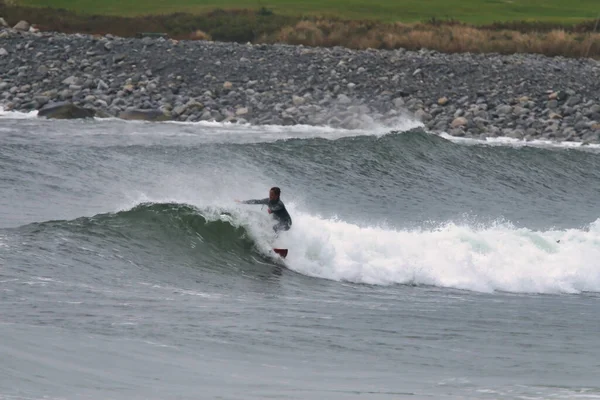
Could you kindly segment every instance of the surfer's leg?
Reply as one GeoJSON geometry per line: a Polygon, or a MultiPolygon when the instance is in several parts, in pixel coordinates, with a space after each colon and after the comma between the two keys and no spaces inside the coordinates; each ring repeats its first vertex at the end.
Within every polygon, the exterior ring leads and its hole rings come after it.
{"type": "Polygon", "coordinates": [[[281,230],[286,231],[290,229],[290,227],[286,222],[282,221],[280,222],[279,222],[273,226],[273,230],[278,234],[281,230]]]}

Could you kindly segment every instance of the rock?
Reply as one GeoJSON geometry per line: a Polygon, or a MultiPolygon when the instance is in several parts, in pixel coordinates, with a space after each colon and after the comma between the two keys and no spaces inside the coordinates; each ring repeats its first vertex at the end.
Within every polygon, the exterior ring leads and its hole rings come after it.
{"type": "Polygon", "coordinates": [[[121,54],[117,54],[113,56],[113,62],[116,64],[118,64],[122,62],[126,59],[127,55],[122,53],[121,54]]]}
{"type": "Polygon", "coordinates": [[[423,122],[427,122],[432,120],[432,116],[428,113],[423,110],[424,109],[419,109],[414,114],[417,119],[423,122]]]}
{"type": "Polygon", "coordinates": [[[559,101],[564,101],[568,98],[570,94],[566,91],[558,91],[556,94],[556,99],[559,101]]]}
{"type": "Polygon", "coordinates": [[[403,98],[399,97],[400,98],[395,98],[393,101],[394,107],[397,109],[401,109],[405,106],[405,102],[403,98]]]}
{"type": "Polygon", "coordinates": [[[437,103],[442,106],[446,105],[447,103],[448,105],[449,99],[446,97],[442,97],[440,98],[439,98],[437,103]]]}
{"type": "Polygon", "coordinates": [[[294,95],[293,97],[292,95],[292,101],[295,106],[297,106],[305,104],[306,100],[305,98],[294,95]]]}
{"type": "Polygon", "coordinates": [[[0,48],[0,57],[7,56],[9,54],[7,50],[4,48],[0,48]]]}
{"type": "Polygon", "coordinates": [[[339,104],[350,104],[351,102],[350,98],[347,96],[343,94],[339,94],[337,99],[339,104]]]}
{"type": "Polygon", "coordinates": [[[97,90],[101,91],[105,91],[109,89],[109,86],[101,79],[99,79],[97,85],[97,90]]]}
{"type": "Polygon", "coordinates": [[[452,128],[456,128],[460,127],[465,126],[468,124],[468,120],[464,117],[457,117],[452,121],[451,126],[452,128]]]}
{"type": "Polygon", "coordinates": [[[170,115],[162,111],[156,110],[129,109],[119,113],[118,118],[126,120],[131,120],[154,121],[166,121],[171,119],[170,115]]]}
{"type": "Polygon", "coordinates": [[[513,114],[517,116],[520,116],[528,113],[528,110],[525,108],[518,105],[513,107],[513,114]]]}
{"type": "Polygon", "coordinates": [[[600,104],[593,104],[589,109],[589,114],[600,114],[600,104]]]}
{"type": "Polygon", "coordinates": [[[177,117],[185,113],[186,113],[187,108],[185,105],[181,105],[176,107],[173,109],[173,116],[177,117]]]}
{"type": "Polygon", "coordinates": [[[35,96],[34,99],[34,101],[38,103],[39,107],[41,107],[47,104],[50,100],[51,99],[47,96],[35,96]]]}
{"type": "Polygon", "coordinates": [[[562,119],[562,116],[561,115],[557,113],[552,112],[548,114],[548,117],[551,119],[562,119]]]}
{"type": "Polygon", "coordinates": [[[21,20],[13,27],[14,30],[26,32],[27,30],[28,32],[30,28],[30,24],[27,21],[21,20]]]}
{"type": "Polygon", "coordinates": [[[49,73],[49,69],[44,65],[40,65],[36,70],[39,75],[43,77],[44,77],[49,73]]]}
{"type": "Polygon", "coordinates": [[[104,119],[109,118],[113,118],[114,116],[105,111],[101,110],[96,110],[96,112],[95,117],[98,118],[104,119]]]}
{"type": "Polygon", "coordinates": [[[70,119],[91,118],[95,116],[95,111],[91,109],[84,108],[77,106],[72,103],[68,102],[61,103],[56,103],[47,105],[38,111],[38,117],[44,117],[50,119],[70,119]]]}
{"type": "Polygon", "coordinates": [[[512,130],[513,129],[508,129],[508,130],[504,132],[504,136],[511,138],[519,139],[523,139],[525,135],[524,136],[524,132],[518,129],[512,130]]]}
{"type": "Polygon", "coordinates": [[[501,105],[496,108],[497,115],[504,115],[512,113],[513,109],[510,105],[501,105]]]}
{"type": "Polygon", "coordinates": [[[566,105],[570,107],[576,106],[582,102],[582,100],[581,96],[577,95],[575,95],[571,97],[566,101],[566,105]]]}
{"type": "Polygon", "coordinates": [[[62,84],[67,85],[78,85],[76,84],[80,81],[79,80],[78,78],[74,76],[70,76],[62,81],[62,84]]]}

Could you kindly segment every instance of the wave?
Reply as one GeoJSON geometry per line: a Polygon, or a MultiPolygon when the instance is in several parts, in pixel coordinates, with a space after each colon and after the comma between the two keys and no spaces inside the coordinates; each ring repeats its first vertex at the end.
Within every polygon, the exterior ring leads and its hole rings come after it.
{"type": "MultiPolygon", "coordinates": [[[[400,116],[383,123],[373,120],[360,128],[354,129],[341,128],[324,125],[304,125],[300,124],[291,126],[273,125],[255,125],[248,123],[204,121],[189,122],[185,121],[165,121],[159,122],[137,121],[131,121],[114,118],[93,118],[94,122],[86,125],[85,131],[76,130],[76,132],[66,133],[61,130],[46,132],[45,136],[50,135],[82,137],[88,140],[96,136],[104,141],[108,137],[114,136],[120,140],[125,136],[129,140],[142,139],[142,143],[149,138],[171,138],[178,137],[184,139],[206,142],[229,143],[265,143],[293,139],[309,139],[318,138],[332,140],[349,137],[362,136],[381,136],[393,132],[400,132],[422,128],[423,123],[405,116],[400,116]],[[118,125],[117,134],[114,129],[106,129],[118,125]]],[[[5,111],[0,105],[0,119],[11,120],[27,120],[47,124],[75,124],[79,120],[54,120],[38,119],[36,110],[29,112],[5,111]]]]}
{"type": "Polygon", "coordinates": [[[522,228],[518,229],[507,222],[496,222],[486,226],[466,223],[443,223],[432,229],[397,230],[381,227],[360,226],[333,219],[324,219],[312,216],[305,216],[298,221],[290,239],[290,253],[287,261],[291,268],[303,274],[342,281],[379,285],[403,284],[426,285],[483,292],[562,293],[600,292],[600,219],[584,229],[537,231],[522,228]]]}
{"type": "Polygon", "coordinates": [[[59,220],[34,223],[16,228],[18,234],[28,237],[59,237],[91,243],[96,243],[99,247],[124,249],[128,252],[148,252],[177,259],[193,259],[198,261],[200,266],[213,266],[221,263],[250,261],[253,257],[260,256],[264,261],[276,260],[275,255],[267,244],[268,236],[257,234],[257,225],[249,223],[254,215],[248,213],[241,215],[233,211],[228,212],[221,209],[211,207],[200,209],[191,205],[173,202],[169,203],[154,203],[148,202],[139,204],[129,209],[111,213],[104,213],[89,217],[82,217],[71,220],[59,220]]]}
{"type": "Polygon", "coordinates": [[[31,224],[19,228],[20,233],[26,235],[45,233],[55,235],[66,232],[72,236],[83,236],[87,242],[98,238],[134,252],[149,252],[188,255],[216,268],[225,264],[251,262],[256,255],[267,261],[275,261],[272,246],[289,248],[289,254],[285,261],[287,268],[303,275],[343,282],[374,285],[423,285],[483,292],[544,293],[567,293],[600,292],[600,219],[581,229],[537,231],[515,227],[507,222],[497,222],[484,225],[466,222],[462,223],[447,222],[431,228],[401,230],[380,226],[363,226],[294,211],[294,227],[274,241],[269,222],[260,212],[254,213],[243,206],[226,210],[215,208],[198,208],[191,205],[174,203],[143,203],[127,210],[66,221],[53,221],[31,224]]]}
{"type": "Polygon", "coordinates": [[[556,141],[545,139],[536,139],[528,140],[505,137],[490,137],[483,139],[459,137],[452,136],[446,133],[441,133],[439,136],[445,139],[458,144],[473,145],[504,146],[502,147],[534,147],[550,149],[577,149],[597,152],[600,148],[600,144],[591,144],[581,141],[556,141]]]}
{"type": "MultiPolygon", "coordinates": [[[[351,137],[377,137],[416,130],[424,131],[424,125],[420,121],[403,116],[384,124],[373,121],[371,125],[365,128],[357,129],[336,128],[328,126],[298,125],[289,126],[271,125],[253,125],[249,123],[202,121],[193,122],[181,121],[148,122],[144,121],[128,121],[115,118],[94,118],[97,126],[87,125],[87,131],[81,135],[88,139],[98,134],[102,140],[111,135],[105,128],[105,124],[121,124],[123,128],[119,130],[118,137],[122,140],[125,134],[131,139],[138,138],[145,140],[149,137],[174,137],[191,138],[223,143],[264,143],[284,140],[297,139],[309,140],[314,139],[336,140],[351,137]]],[[[554,141],[543,139],[528,140],[505,137],[473,138],[454,137],[445,132],[435,132],[425,131],[429,134],[437,136],[455,144],[468,145],[482,145],[508,147],[530,147],[585,150],[597,152],[600,148],[600,144],[590,144],[574,141],[554,141]]],[[[34,110],[29,112],[5,111],[0,105],[0,119],[15,120],[37,120],[38,112],[34,110]]],[[[52,121],[52,123],[65,123],[65,121],[52,121]]],[[[59,136],[65,134],[58,131],[59,136]]]]}

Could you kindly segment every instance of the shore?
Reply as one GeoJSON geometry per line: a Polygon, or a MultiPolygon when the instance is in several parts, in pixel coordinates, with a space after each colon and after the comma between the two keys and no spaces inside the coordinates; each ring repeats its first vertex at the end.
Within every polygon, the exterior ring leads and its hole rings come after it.
{"type": "Polygon", "coordinates": [[[6,30],[0,31],[0,106],[7,110],[24,111],[51,110],[54,103],[73,104],[77,110],[93,110],[94,115],[136,119],[192,121],[223,121],[286,125],[303,124],[365,129],[376,124],[392,127],[403,118],[420,120],[428,130],[459,136],[478,138],[503,136],[527,140],[542,139],[600,143],[600,62],[591,59],[553,58],[539,55],[461,54],[445,54],[432,51],[380,50],[352,50],[340,47],[324,48],[283,45],[221,43],[206,41],[177,41],[160,37],[130,38],[6,30]]]}

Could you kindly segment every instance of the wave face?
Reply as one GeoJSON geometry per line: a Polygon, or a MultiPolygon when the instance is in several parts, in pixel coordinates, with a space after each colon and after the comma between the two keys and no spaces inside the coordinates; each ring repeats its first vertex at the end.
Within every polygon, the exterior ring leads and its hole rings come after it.
{"type": "Polygon", "coordinates": [[[25,118],[9,120],[0,166],[10,187],[25,187],[25,192],[4,190],[1,201],[14,206],[1,208],[5,226],[26,226],[44,231],[89,228],[89,236],[100,234],[116,245],[135,248],[142,259],[144,251],[171,253],[208,265],[251,262],[256,255],[269,257],[271,247],[289,247],[288,267],[302,274],[334,280],[383,285],[398,284],[430,285],[479,291],[542,292],[599,291],[597,259],[597,190],[591,182],[599,182],[598,151],[592,148],[571,149],[539,146],[491,145],[480,142],[459,143],[415,129],[382,134],[333,130],[334,140],[314,127],[299,127],[287,137],[272,141],[275,128],[222,125],[217,129],[200,124],[150,124],[107,122],[66,122],[61,125],[25,118]],[[269,187],[279,185],[294,221],[293,229],[274,239],[269,217],[260,207],[234,204],[233,198],[265,198],[269,187]],[[46,128],[46,134],[33,137],[32,132],[46,128]],[[19,131],[11,130],[10,122],[21,127],[19,131]],[[136,246],[118,241],[135,240],[136,246]]]}
{"type": "Polygon", "coordinates": [[[293,231],[276,239],[258,213],[196,208],[187,204],[167,203],[143,203],[128,210],[65,221],[52,221],[27,225],[17,229],[21,236],[51,237],[83,238],[99,247],[115,246],[123,253],[130,249],[155,257],[159,254],[170,262],[219,271],[224,274],[232,273],[228,265],[256,262],[256,258],[273,265],[278,260],[270,246],[289,248],[290,252],[285,262],[286,267],[304,275],[346,282],[380,285],[426,285],[486,292],[565,293],[600,292],[600,272],[596,264],[600,254],[600,221],[596,221],[587,229],[572,229],[565,231],[534,231],[502,223],[485,226],[473,226],[450,223],[431,229],[399,230],[381,227],[361,226],[334,219],[321,218],[300,212],[296,214],[293,231]]]}

